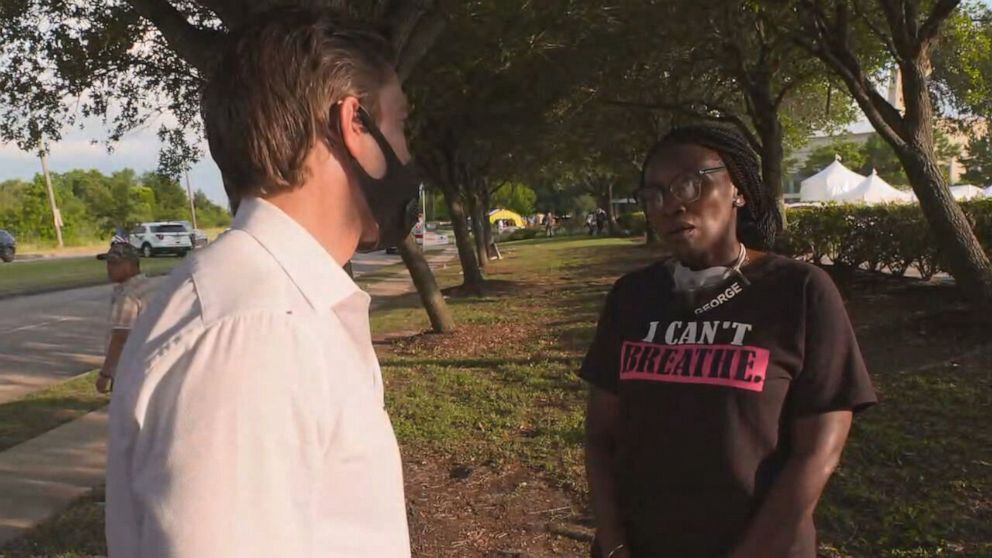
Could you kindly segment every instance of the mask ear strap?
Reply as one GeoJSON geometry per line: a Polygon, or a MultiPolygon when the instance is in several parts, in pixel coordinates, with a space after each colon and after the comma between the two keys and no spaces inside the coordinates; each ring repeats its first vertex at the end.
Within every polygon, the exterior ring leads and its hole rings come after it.
{"type": "Polygon", "coordinates": [[[395,153],[391,145],[386,139],[372,117],[364,107],[359,106],[358,117],[369,133],[373,136],[380,148],[389,166],[404,166],[395,153]]]}

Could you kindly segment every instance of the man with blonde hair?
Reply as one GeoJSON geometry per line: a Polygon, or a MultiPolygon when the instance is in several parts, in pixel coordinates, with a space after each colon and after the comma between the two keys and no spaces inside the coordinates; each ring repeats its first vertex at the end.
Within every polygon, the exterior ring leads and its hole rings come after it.
{"type": "Polygon", "coordinates": [[[120,379],[110,413],[107,531],[110,556],[404,558],[410,553],[399,450],[383,402],[383,382],[369,332],[369,298],[342,269],[358,249],[397,245],[412,229],[418,186],[410,172],[404,126],[408,108],[384,41],[370,34],[341,28],[321,14],[285,9],[263,14],[236,34],[203,91],[203,117],[212,157],[219,166],[235,216],[232,229],[173,273],[155,304],[140,318],[122,355],[120,379]]]}

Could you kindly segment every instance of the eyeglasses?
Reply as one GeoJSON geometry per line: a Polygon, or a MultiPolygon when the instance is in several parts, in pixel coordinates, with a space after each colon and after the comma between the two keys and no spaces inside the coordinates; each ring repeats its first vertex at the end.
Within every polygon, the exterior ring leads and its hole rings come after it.
{"type": "Polygon", "coordinates": [[[667,186],[657,187],[643,187],[637,193],[639,201],[648,208],[657,209],[664,206],[664,196],[666,191],[673,197],[682,203],[687,204],[693,202],[700,198],[704,177],[726,169],[726,166],[716,166],[681,175],[672,180],[667,186]]]}

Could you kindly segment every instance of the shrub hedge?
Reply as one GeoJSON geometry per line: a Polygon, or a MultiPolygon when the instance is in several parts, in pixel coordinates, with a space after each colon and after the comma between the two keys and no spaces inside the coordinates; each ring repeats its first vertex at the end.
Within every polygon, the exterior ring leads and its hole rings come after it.
{"type": "Polygon", "coordinates": [[[646,219],[645,212],[635,212],[622,214],[617,217],[617,222],[621,230],[632,236],[638,236],[646,234],[646,219]]]}
{"type": "MultiPolygon", "coordinates": [[[[820,207],[789,208],[787,216],[789,227],[779,238],[777,250],[782,254],[819,263],[827,260],[854,267],[864,267],[872,271],[886,271],[902,277],[910,267],[915,267],[925,280],[946,269],[943,264],[928,225],[918,205],[899,204],[871,205],[828,205],[820,207]]],[[[992,199],[964,201],[961,205],[986,253],[992,255],[992,199]]]]}

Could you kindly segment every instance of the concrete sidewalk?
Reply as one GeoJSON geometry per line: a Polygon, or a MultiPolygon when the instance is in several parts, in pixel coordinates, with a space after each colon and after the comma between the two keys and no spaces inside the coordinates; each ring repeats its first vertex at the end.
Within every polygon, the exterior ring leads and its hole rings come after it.
{"type": "Polygon", "coordinates": [[[106,408],[88,414],[77,420],[63,425],[36,438],[0,453],[0,547],[67,507],[71,502],[85,495],[104,481],[107,421],[106,408]]]}
{"type": "MultiPolygon", "coordinates": [[[[104,482],[107,420],[106,409],[102,409],[59,427],[31,440],[0,453],[0,556],[6,543],[25,534],[37,525],[62,511],[70,504],[104,482]]],[[[370,283],[364,287],[373,297],[372,309],[380,307],[386,297],[412,292],[414,288],[406,268],[402,268],[370,283]]],[[[439,269],[453,259],[457,252],[453,245],[427,254],[427,259],[433,269],[439,269]]]]}
{"type": "MultiPolygon", "coordinates": [[[[364,284],[359,275],[356,280],[372,298],[371,307],[373,311],[378,308],[385,302],[384,298],[409,293],[415,290],[408,272],[404,266],[399,271],[374,279],[370,284],[364,284]]],[[[454,245],[450,245],[441,250],[432,249],[425,254],[428,264],[435,271],[444,267],[457,256],[457,250],[454,245]]]]}

